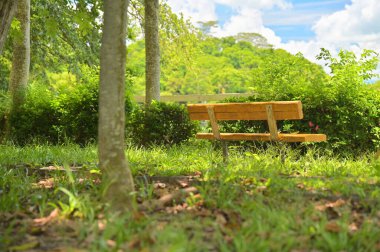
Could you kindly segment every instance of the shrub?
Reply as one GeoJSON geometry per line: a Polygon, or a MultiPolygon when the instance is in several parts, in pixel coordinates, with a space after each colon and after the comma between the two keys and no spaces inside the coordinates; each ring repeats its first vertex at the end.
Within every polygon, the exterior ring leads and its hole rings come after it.
{"type": "MultiPolygon", "coordinates": [[[[283,85],[291,86],[291,83],[281,83],[284,79],[280,76],[275,77],[270,88],[271,92],[263,86],[257,88],[257,95],[244,99],[229,99],[228,102],[284,100],[301,100],[303,104],[304,119],[297,121],[279,121],[279,129],[283,132],[292,132],[297,131],[315,133],[325,133],[328,137],[328,142],[320,145],[338,152],[359,152],[372,151],[378,147],[380,140],[380,93],[369,89],[365,81],[375,76],[371,72],[376,69],[378,60],[375,52],[365,51],[359,60],[352,52],[340,51],[338,59],[333,58],[327,50],[322,50],[319,58],[327,61],[332,73],[332,77],[322,78],[319,85],[295,84],[290,88],[284,89],[283,85]]],[[[264,132],[267,128],[266,122],[242,121],[240,122],[224,122],[222,129],[234,132],[264,132]]]]}
{"type": "Polygon", "coordinates": [[[153,102],[148,108],[140,107],[135,109],[131,116],[127,127],[128,135],[132,142],[140,146],[163,145],[167,145],[178,144],[185,141],[195,134],[196,128],[196,124],[189,119],[188,114],[184,106],[172,103],[153,102]]]}
{"type": "MultiPolygon", "coordinates": [[[[97,140],[98,116],[98,75],[95,73],[87,73],[89,76],[83,76],[83,80],[79,82],[73,77],[74,81],[67,77],[67,74],[55,74],[54,82],[48,89],[47,85],[35,83],[28,87],[25,103],[21,108],[10,116],[11,132],[12,139],[15,143],[22,144],[37,140],[55,144],[60,142],[69,141],[83,145],[97,140]]],[[[126,98],[126,113],[132,112],[132,104],[128,96],[126,98]]]]}
{"type": "Polygon", "coordinates": [[[10,114],[9,120],[11,127],[11,139],[17,143],[24,144],[36,139],[53,143],[57,143],[60,137],[57,130],[56,130],[59,123],[58,115],[51,103],[53,96],[50,90],[42,85],[35,84],[28,87],[25,103],[16,111],[10,114]]]}
{"type": "MultiPolygon", "coordinates": [[[[74,142],[82,145],[96,141],[98,132],[98,100],[99,96],[98,91],[98,82],[93,83],[83,84],[80,85],[68,95],[60,95],[57,99],[57,110],[59,111],[60,125],[60,131],[64,136],[74,142]]],[[[126,97],[125,110],[127,114],[131,113],[133,105],[128,96],[126,97]]]]}
{"type": "Polygon", "coordinates": [[[6,126],[6,119],[9,113],[10,109],[10,98],[7,92],[0,90],[0,143],[3,138],[5,134],[6,126]]]}

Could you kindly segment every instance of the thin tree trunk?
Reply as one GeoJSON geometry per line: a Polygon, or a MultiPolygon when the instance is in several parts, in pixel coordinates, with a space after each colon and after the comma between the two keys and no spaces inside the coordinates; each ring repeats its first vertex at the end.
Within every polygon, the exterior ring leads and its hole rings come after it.
{"type": "Polygon", "coordinates": [[[0,0],[0,54],[1,56],[2,51],[11,23],[16,11],[17,7],[17,0],[0,0]]]}
{"type": "Polygon", "coordinates": [[[30,56],[30,0],[19,0],[17,8],[16,17],[20,23],[20,31],[15,38],[13,50],[13,56],[9,87],[11,92],[12,98],[12,110],[16,110],[23,104],[24,100],[29,76],[30,56]]]}
{"type": "Polygon", "coordinates": [[[129,0],[104,0],[104,22],[100,61],[100,83],[99,106],[99,157],[100,167],[103,172],[104,183],[106,184],[105,200],[110,203],[113,210],[119,212],[133,208],[133,197],[131,193],[135,190],[132,175],[127,162],[124,151],[125,109],[125,81],[126,47],[127,11],[129,0]]]}
{"type": "Polygon", "coordinates": [[[158,26],[159,4],[159,0],[145,0],[145,37],[146,59],[146,105],[149,106],[153,100],[160,101],[160,54],[159,41],[158,26]]]}

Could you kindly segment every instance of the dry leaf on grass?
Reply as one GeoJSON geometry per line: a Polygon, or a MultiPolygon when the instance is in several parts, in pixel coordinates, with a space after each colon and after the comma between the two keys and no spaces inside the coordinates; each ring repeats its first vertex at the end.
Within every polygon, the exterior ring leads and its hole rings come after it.
{"type": "Polygon", "coordinates": [[[177,181],[179,185],[183,188],[185,188],[189,186],[189,183],[187,181],[183,180],[179,180],[177,181]]]}
{"type": "Polygon", "coordinates": [[[43,226],[48,224],[52,222],[58,218],[60,213],[59,209],[55,208],[49,215],[50,216],[35,219],[33,220],[33,224],[36,226],[43,226]]]}
{"type": "Polygon", "coordinates": [[[341,229],[337,222],[333,221],[328,222],[325,226],[325,230],[329,232],[335,233],[339,233],[341,230],[341,229]]]}
{"type": "Polygon", "coordinates": [[[115,248],[117,245],[116,241],[112,240],[107,240],[106,242],[109,247],[111,248],[115,248]]]}
{"type": "Polygon", "coordinates": [[[166,188],[166,184],[165,183],[157,182],[158,183],[154,183],[154,188],[157,189],[159,188],[160,189],[166,188]]]}
{"type": "Polygon", "coordinates": [[[356,223],[351,223],[348,227],[350,233],[355,233],[359,229],[356,223]]]}
{"type": "Polygon", "coordinates": [[[315,209],[319,211],[324,211],[328,208],[337,208],[342,206],[346,204],[346,201],[342,199],[338,199],[337,201],[333,202],[329,202],[325,204],[321,205],[317,205],[316,204],[315,209]]]}
{"type": "Polygon", "coordinates": [[[298,185],[297,183],[297,188],[301,189],[305,189],[305,185],[303,183],[299,183],[298,185]]]}
{"type": "Polygon", "coordinates": [[[263,192],[267,190],[267,187],[265,186],[258,186],[256,189],[257,192],[259,193],[263,192]]]}
{"type": "Polygon", "coordinates": [[[54,178],[47,178],[49,179],[42,180],[37,183],[35,183],[34,182],[33,187],[39,188],[42,188],[49,189],[54,187],[55,183],[54,178]]]}
{"type": "Polygon", "coordinates": [[[101,219],[99,219],[97,225],[98,223],[98,230],[100,231],[104,231],[106,227],[107,223],[107,220],[101,219]]]}

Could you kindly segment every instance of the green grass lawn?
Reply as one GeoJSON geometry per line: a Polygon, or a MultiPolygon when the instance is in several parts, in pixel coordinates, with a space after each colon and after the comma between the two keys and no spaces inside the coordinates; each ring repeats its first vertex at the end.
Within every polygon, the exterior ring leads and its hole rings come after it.
{"type": "Polygon", "coordinates": [[[97,165],[97,151],[95,146],[79,147],[75,145],[55,146],[0,146],[0,250],[21,251],[146,251],[380,251],[380,160],[376,160],[371,154],[353,158],[328,155],[311,147],[306,151],[290,150],[281,145],[264,150],[240,149],[230,145],[230,158],[227,164],[223,163],[220,150],[205,142],[197,141],[166,149],[157,147],[148,150],[128,147],[126,153],[136,181],[136,198],[139,206],[183,188],[193,186],[199,191],[159,209],[146,209],[116,217],[107,214],[107,205],[101,201],[102,193],[101,175],[97,165]],[[58,166],[61,170],[51,170],[58,166]]]}

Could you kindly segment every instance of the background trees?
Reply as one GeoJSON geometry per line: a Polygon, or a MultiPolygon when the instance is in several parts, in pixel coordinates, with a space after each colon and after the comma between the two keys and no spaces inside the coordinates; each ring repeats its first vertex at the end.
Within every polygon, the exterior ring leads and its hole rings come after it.
{"type": "Polygon", "coordinates": [[[4,0],[0,2],[0,56],[2,52],[2,51],[8,32],[10,26],[17,7],[17,0],[4,0]]]}
{"type": "MultiPolygon", "coordinates": [[[[373,147],[373,138],[380,139],[379,131],[376,120],[378,114],[376,93],[370,97],[364,91],[368,86],[377,87],[366,84],[376,78],[372,71],[377,65],[370,52],[364,59],[355,60],[352,53],[341,53],[339,62],[325,53],[325,60],[331,61],[330,66],[334,75],[330,76],[319,65],[309,62],[301,54],[293,55],[283,50],[275,49],[265,44],[265,38],[258,34],[242,33],[232,37],[216,38],[197,29],[181,16],[172,13],[169,6],[162,3],[158,17],[158,25],[160,49],[160,93],[165,94],[207,94],[229,92],[239,92],[261,94],[263,99],[302,99],[304,105],[319,111],[321,103],[330,108],[337,101],[338,97],[354,97],[358,94],[363,95],[373,109],[357,114],[348,112],[350,118],[355,116],[364,120],[359,129],[364,131],[365,141],[359,137],[347,139],[352,132],[346,131],[335,138],[337,143],[333,146],[341,146],[342,138],[350,147],[354,140],[373,147]],[[373,125],[368,128],[364,129],[364,125],[373,125]]],[[[20,24],[16,19],[11,26],[9,36],[0,59],[0,130],[3,134],[5,118],[11,118],[13,126],[11,139],[18,143],[27,143],[37,138],[55,143],[59,143],[69,140],[83,145],[96,140],[98,113],[99,55],[102,13],[102,1],[92,0],[70,1],[62,0],[33,1],[31,7],[31,46],[32,54],[30,72],[30,81],[25,103],[17,113],[10,114],[10,97],[7,93],[12,62],[13,46],[20,32],[20,24]]],[[[128,46],[126,71],[126,108],[124,112],[131,118],[141,118],[130,99],[131,95],[143,95],[146,90],[145,43],[143,35],[144,11],[144,1],[133,0],[129,12],[132,18],[128,27],[128,46]]],[[[322,121],[330,125],[348,111],[336,113],[329,110],[330,119],[327,112],[316,112],[308,119],[322,121]],[[327,116],[322,120],[317,116],[322,113],[327,116]]],[[[342,120],[341,129],[346,129],[350,120],[342,120]]],[[[154,115],[158,118],[163,109],[157,105],[158,112],[154,115]]],[[[346,101],[338,106],[349,106],[346,101]]],[[[358,111],[365,108],[359,105],[358,111]]],[[[354,105],[367,104],[363,102],[354,105]]],[[[361,144],[354,144],[360,148],[361,144]]]]}

